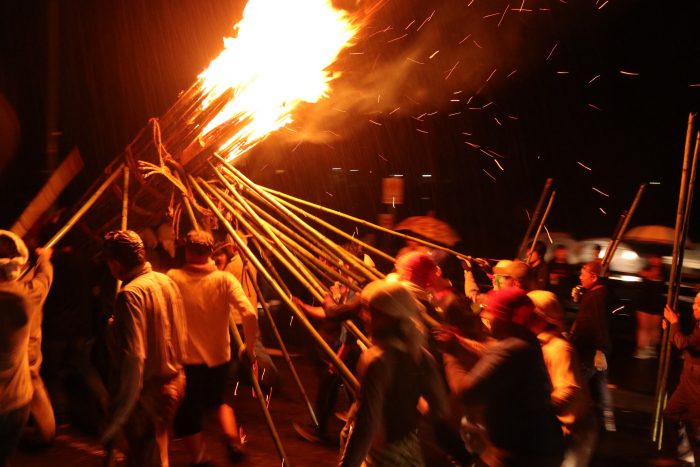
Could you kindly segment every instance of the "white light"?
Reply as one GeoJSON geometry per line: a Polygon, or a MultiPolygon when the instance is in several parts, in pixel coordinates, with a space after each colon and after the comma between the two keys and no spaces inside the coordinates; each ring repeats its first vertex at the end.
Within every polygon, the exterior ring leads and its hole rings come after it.
{"type": "Polygon", "coordinates": [[[422,174],[421,176],[424,178],[431,178],[432,176],[432,174],[422,174]]]}
{"type": "Polygon", "coordinates": [[[340,167],[334,167],[330,169],[333,171],[342,171],[342,168],[340,167]]]}
{"type": "Polygon", "coordinates": [[[637,253],[633,251],[629,250],[626,250],[621,253],[621,258],[627,260],[633,260],[638,258],[639,257],[637,253]]]}
{"type": "Polygon", "coordinates": [[[403,174],[395,174],[391,175],[391,177],[400,178],[404,176],[403,174]]]}
{"type": "Polygon", "coordinates": [[[359,169],[351,169],[348,171],[353,172],[359,172],[359,169]]]}

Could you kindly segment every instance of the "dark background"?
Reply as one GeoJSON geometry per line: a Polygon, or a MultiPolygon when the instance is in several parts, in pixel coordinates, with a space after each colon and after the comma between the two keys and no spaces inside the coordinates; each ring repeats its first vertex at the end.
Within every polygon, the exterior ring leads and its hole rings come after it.
{"type": "MultiPolygon", "coordinates": [[[[396,208],[397,219],[431,210],[454,226],[463,238],[460,250],[481,255],[510,256],[521,239],[546,177],[554,177],[558,194],[547,224],[550,231],[568,231],[578,238],[610,235],[622,210],[628,208],[640,183],[652,180],[631,224],[674,224],[688,112],[697,111],[700,98],[700,43],[697,31],[700,8],[697,1],[651,2],[641,0],[581,1],[389,0],[369,21],[355,46],[333,68],[342,71],[327,100],[300,108],[292,126],[297,132],[277,131],[237,163],[254,181],[374,221],[378,212],[392,211],[381,203],[381,177],[402,173],[406,186],[406,203],[396,208]],[[498,154],[485,155],[466,141],[498,154]]],[[[60,159],[75,145],[80,149],[86,167],[58,203],[69,207],[152,118],[161,115],[221,50],[223,36],[230,34],[243,9],[243,1],[143,0],[55,2],[57,15],[48,14],[50,1],[7,1],[0,6],[0,92],[17,115],[19,144],[15,153],[0,160],[0,226],[9,227],[47,178],[46,138],[49,17],[58,24],[58,115],[60,159]]],[[[689,236],[700,241],[700,213],[696,202],[689,236]]],[[[3,110],[3,135],[12,135],[12,124],[3,110]]]]}

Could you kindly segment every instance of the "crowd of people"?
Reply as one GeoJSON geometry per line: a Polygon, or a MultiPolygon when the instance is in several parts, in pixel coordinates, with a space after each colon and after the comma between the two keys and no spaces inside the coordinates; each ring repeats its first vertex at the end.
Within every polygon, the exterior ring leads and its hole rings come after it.
{"type": "MultiPolygon", "coordinates": [[[[478,284],[471,269],[485,266],[464,262],[464,289],[457,290],[438,264],[441,257],[423,249],[406,250],[396,260],[393,271],[383,279],[361,284],[339,264],[325,300],[316,306],[293,296],[291,301],[319,327],[328,326],[327,342],[360,382],[357,392],[350,391],[332,362],[321,358],[316,404],[317,424],[294,427],[306,440],[339,443],[339,466],[424,466],[421,430],[430,430],[439,448],[454,465],[520,466],[586,466],[591,460],[601,431],[616,431],[612,397],[607,382],[608,358],[611,347],[607,293],[599,260],[588,261],[577,271],[567,263],[564,247],[555,247],[553,261],[545,262],[545,245],[537,244],[525,259],[501,260],[488,272],[491,283],[488,287],[478,284]],[[328,422],[343,389],[352,401],[340,436],[331,435],[328,422]],[[569,325],[561,302],[576,301],[576,319],[569,325]],[[368,335],[368,342],[341,325],[349,321],[368,335]]],[[[168,465],[168,441],[174,436],[183,439],[192,465],[211,465],[202,433],[204,417],[213,413],[232,463],[244,457],[243,441],[231,399],[241,372],[272,386],[280,377],[260,338],[258,303],[263,299],[255,270],[228,242],[217,242],[209,231],[190,231],[180,241],[184,256],[159,273],[148,260],[148,244],[134,231],[123,230],[106,233],[101,254],[113,278],[120,281],[103,334],[110,364],[102,401],[105,412],[98,431],[109,463],[117,448],[124,450],[128,466],[168,465]]],[[[53,279],[52,250],[36,250],[36,265],[28,271],[29,250],[21,239],[9,231],[0,231],[0,467],[7,465],[19,442],[50,444],[57,430],[51,400],[40,375],[43,307],[53,279]]],[[[699,365],[700,345],[700,293],[692,306],[696,324],[689,335],[679,328],[677,313],[667,306],[664,313],[676,346],[687,354],[680,386],[671,397],[666,414],[669,421],[686,423],[692,448],[700,455],[699,365]]],[[[345,248],[360,261],[372,261],[353,243],[345,248]]],[[[650,280],[660,280],[650,271],[650,280]]]]}

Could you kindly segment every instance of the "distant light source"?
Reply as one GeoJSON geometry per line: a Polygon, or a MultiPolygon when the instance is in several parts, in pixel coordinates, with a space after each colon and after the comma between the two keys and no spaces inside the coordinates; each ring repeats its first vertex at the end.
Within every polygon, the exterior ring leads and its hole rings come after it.
{"type": "Polygon", "coordinates": [[[421,177],[424,178],[431,178],[432,176],[432,174],[422,174],[421,177]]]}
{"type": "Polygon", "coordinates": [[[652,185],[661,185],[661,182],[657,181],[650,181],[649,184],[652,185]]]}

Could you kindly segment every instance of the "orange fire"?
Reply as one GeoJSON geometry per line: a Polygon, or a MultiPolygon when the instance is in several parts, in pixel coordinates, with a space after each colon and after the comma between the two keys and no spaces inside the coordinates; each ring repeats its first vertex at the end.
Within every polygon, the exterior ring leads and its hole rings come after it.
{"type": "Polygon", "coordinates": [[[271,132],[292,122],[294,109],[302,102],[314,103],[323,97],[327,97],[331,81],[339,75],[328,70],[341,51],[350,46],[360,26],[347,12],[333,8],[330,0],[250,0],[245,8],[242,20],[235,26],[236,38],[224,38],[225,49],[199,77],[205,97],[203,110],[230,88],[233,96],[201,132],[204,139],[215,130],[231,127],[237,129],[235,135],[219,147],[219,154],[231,161],[251,148],[271,132]]]}

